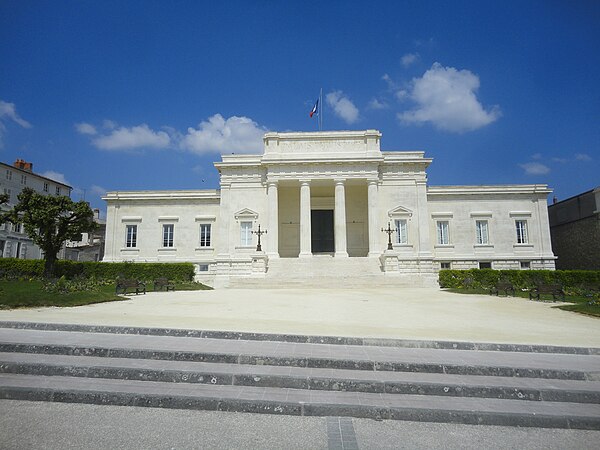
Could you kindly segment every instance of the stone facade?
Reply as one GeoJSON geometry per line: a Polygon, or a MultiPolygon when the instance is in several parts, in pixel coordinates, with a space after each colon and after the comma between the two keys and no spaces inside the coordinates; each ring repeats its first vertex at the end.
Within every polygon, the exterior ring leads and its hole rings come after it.
{"type": "MultiPolygon", "coordinates": [[[[67,185],[34,173],[32,163],[18,159],[12,166],[4,163],[0,163],[0,192],[9,196],[7,204],[2,206],[3,209],[11,209],[17,202],[17,195],[26,187],[31,188],[37,192],[46,195],[59,195],[70,196],[72,188],[67,185]]],[[[0,257],[9,258],[34,259],[42,259],[41,250],[32,241],[24,231],[22,224],[0,223],[0,257]]],[[[64,248],[59,254],[59,258],[64,257],[64,248]]]]}
{"type": "Polygon", "coordinates": [[[578,269],[585,270],[600,270],[600,187],[549,206],[549,217],[552,242],[554,252],[557,257],[556,265],[557,269],[570,270],[578,269]]]}
{"type": "Polygon", "coordinates": [[[298,270],[293,261],[308,260],[327,268],[329,275],[347,276],[352,274],[336,273],[336,269],[368,273],[373,278],[370,266],[376,260],[380,276],[396,276],[398,280],[434,280],[440,267],[469,268],[487,264],[494,268],[554,268],[554,256],[551,249],[546,200],[550,191],[546,185],[428,187],[426,171],[432,160],[419,151],[380,151],[381,134],[377,130],[353,131],[298,133],[267,133],[264,138],[264,153],[260,155],[222,155],[222,162],[214,163],[221,175],[221,189],[217,191],[178,191],[108,192],[105,198],[108,204],[105,261],[191,261],[198,265],[198,279],[217,286],[226,286],[239,277],[269,277],[269,268],[277,260],[277,274],[298,270]],[[261,236],[262,251],[256,252],[258,225],[268,233],[261,236]],[[360,264],[345,265],[340,262],[347,258],[366,261],[362,270],[360,264]],[[388,250],[388,234],[382,232],[389,224],[392,230],[392,248],[388,250]],[[323,255],[338,261],[339,265],[323,264],[323,255]]]}

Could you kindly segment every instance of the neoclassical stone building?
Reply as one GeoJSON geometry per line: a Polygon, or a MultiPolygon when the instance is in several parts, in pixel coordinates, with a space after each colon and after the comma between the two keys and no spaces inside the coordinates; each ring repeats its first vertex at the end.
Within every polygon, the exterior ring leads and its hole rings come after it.
{"type": "Polygon", "coordinates": [[[428,186],[426,171],[432,160],[419,151],[380,151],[381,133],[375,130],[356,131],[267,133],[264,137],[264,153],[255,155],[225,155],[215,165],[221,175],[220,190],[109,192],[105,198],[108,204],[105,261],[187,261],[197,264],[197,278],[217,287],[241,285],[259,279],[262,285],[287,282],[308,283],[312,277],[322,281],[334,279],[344,283],[432,284],[440,268],[553,269],[555,257],[552,253],[548,220],[547,197],[551,191],[545,185],[460,186],[428,186]],[[261,230],[261,251],[257,250],[258,226],[261,230]]]}

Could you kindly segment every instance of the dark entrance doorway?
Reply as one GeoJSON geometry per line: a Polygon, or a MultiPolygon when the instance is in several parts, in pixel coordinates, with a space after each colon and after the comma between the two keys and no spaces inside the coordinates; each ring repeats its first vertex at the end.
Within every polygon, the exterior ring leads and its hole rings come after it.
{"type": "Polygon", "coordinates": [[[334,242],[334,210],[311,210],[311,237],[312,253],[332,253],[335,251],[334,242]]]}

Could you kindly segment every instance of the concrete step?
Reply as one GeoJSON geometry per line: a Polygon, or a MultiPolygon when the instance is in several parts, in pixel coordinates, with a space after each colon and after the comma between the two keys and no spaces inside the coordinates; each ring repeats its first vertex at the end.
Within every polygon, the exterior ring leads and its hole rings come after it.
{"type": "Polygon", "coordinates": [[[32,322],[0,321],[0,328],[30,330],[82,332],[108,334],[125,334],[153,336],[163,336],[236,340],[308,343],[342,345],[432,349],[459,350],[497,351],[508,352],[543,353],[575,354],[588,355],[600,355],[600,348],[588,347],[575,347],[544,345],[454,341],[434,341],[360,337],[277,334],[215,330],[208,330],[173,328],[128,327],[124,326],[96,325],[32,322]]]}
{"type": "Polygon", "coordinates": [[[558,379],[585,380],[593,381],[600,379],[600,355],[558,354],[490,351],[424,349],[393,347],[384,347],[240,340],[138,335],[120,335],[101,333],[47,331],[0,328],[0,352],[55,354],[109,357],[261,365],[399,372],[411,372],[558,379]]]}
{"type": "Polygon", "coordinates": [[[190,409],[312,416],[345,416],[382,419],[515,426],[600,430],[600,407],[595,404],[588,404],[561,402],[527,402],[516,400],[481,398],[464,398],[417,395],[319,391],[297,389],[216,385],[200,385],[196,384],[83,378],[73,377],[0,374],[0,398],[27,400],[190,409]]]}
{"type": "Polygon", "coordinates": [[[433,343],[428,346],[422,342],[333,337],[321,337],[335,343],[316,343],[320,337],[262,335],[243,333],[47,324],[0,323],[0,398],[254,412],[277,414],[349,416],[370,418],[567,428],[600,429],[600,356],[597,349],[524,346],[508,346],[506,352],[493,344],[487,344],[491,350],[476,350],[478,344],[463,343],[465,349],[435,347],[451,343],[433,343]]]}
{"type": "Polygon", "coordinates": [[[600,403],[600,381],[586,381],[440,374],[428,373],[359,371],[354,370],[251,365],[101,357],[12,353],[0,353],[0,373],[97,378],[246,386],[291,388],[295,389],[427,395],[513,399],[522,400],[591,403],[600,403]]]}
{"type": "Polygon", "coordinates": [[[312,287],[325,288],[386,286],[395,287],[411,287],[425,285],[436,285],[437,277],[431,274],[424,276],[420,274],[402,273],[384,273],[381,268],[379,258],[357,257],[349,257],[343,258],[326,255],[314,255],[308,258],[269,258],[267,274],[256,274],[252,276],[235,278],[230,281],[229,288],[243,288],[262,287],[277,288],[312,287]]]}

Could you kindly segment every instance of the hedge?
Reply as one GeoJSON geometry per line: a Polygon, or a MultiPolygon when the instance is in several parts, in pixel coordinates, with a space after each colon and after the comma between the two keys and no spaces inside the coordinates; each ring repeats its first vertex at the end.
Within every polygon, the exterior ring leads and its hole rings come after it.
{"type": "Polygon", "coordinates": [[[529,289],[540,283],[549,284],[561,284],[568,293],[579,295],[585,292],[587,286],[600,285],[600,271],[566,270],[504,270],[482,269],[471,269],[469,270],[440,270],[439,275],[439,283],[441,288],[468,288],[463,281],[468,278],[472,281],[469,287],[488,289],[501,279],[508,281],[517,289],[529,289]]]}
{"type": "MultiPolygon", "coordinates": [[[[117,262],[113,263],[97,262],[78,262],[66,260],[58,260],[56,266],[56,277],[64,276],[68,279],[79,277],[107,280],[114,280],[119,277],[138,279],[144,281],[151,281],[161,276],[176,281],[192,281],[194,276],[194,265],[190,263],[147,263],[117,262]]],[[[8,258],[0,258],[0,272],[6,276],[13,277],[42,278],[44,270],[44,261],[8,258]]]]}

